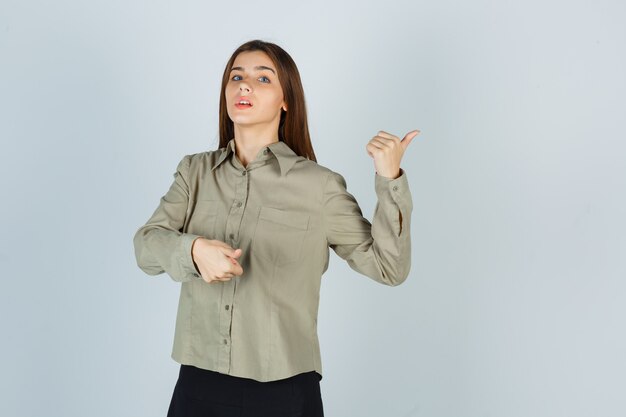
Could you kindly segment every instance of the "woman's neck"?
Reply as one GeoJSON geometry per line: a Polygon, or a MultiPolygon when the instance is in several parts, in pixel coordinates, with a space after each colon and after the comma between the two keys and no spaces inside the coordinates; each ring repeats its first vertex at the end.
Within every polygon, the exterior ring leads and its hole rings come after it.
{"type": "Polygon", "coordinates": [[[278,131],[271,135],[256,132],[244,131],[235,129],[235,153],[241,164],[245,167],[254,160],[261,149],[262,148],[273,143],[278,142],[278,131]]]}

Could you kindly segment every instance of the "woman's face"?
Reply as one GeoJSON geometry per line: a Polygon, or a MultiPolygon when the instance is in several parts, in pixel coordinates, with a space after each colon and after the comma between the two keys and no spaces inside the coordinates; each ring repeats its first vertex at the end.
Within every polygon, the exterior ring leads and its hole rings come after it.
{"type": "Polygon", "coordinates": [[[249,51],[240,53],[236,58],[231,69],[228,82],[225,88],[225,95],[228,115],[235,125],[249,125],[275,123],[277,130],[280,119],[281,107],[286,107],[282,89],[277,74],[277,69],[267,54],[261,51],[249,51]],[[251,105],[239,105],[242,97],[248,100],[251,105]]]}

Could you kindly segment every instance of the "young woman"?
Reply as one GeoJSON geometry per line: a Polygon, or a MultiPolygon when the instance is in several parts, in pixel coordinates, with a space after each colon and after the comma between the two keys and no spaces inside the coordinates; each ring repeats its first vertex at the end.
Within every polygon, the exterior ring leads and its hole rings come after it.
{"type": "Polygon", "coordinates": [[[167,416],[257,416],[261,417],[324,416],[319,383],[322,371],[317,329],[317,317],[321,277],[328,267],[330,247],[357,272],[386,285],[398,285],[407,278],[410,267],[410,224],[412,201],[406,175],[400,164],[404,151],[419,131],[411,131],[402,139],[380,130],[366,145],[366,151],[374,159],[377,202],[372,224],[364,216],[341,175],[317,163],[310,140],[303,88],[297,68],[289,54],[274,44],[255,39],[240,46],[227,62],[222,81],[219,117],[220,149],[185,156],[178,164],[173,183],[148,221],[133,236],[138,267],[151,276],[165,272],[181,284],[172,357],[181,367],[167,416]]]}

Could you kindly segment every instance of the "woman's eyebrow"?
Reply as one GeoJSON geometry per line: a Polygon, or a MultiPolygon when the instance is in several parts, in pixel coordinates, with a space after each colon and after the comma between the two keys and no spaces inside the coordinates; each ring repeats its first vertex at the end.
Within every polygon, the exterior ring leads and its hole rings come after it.
{"type": "MultiPolygon", "coordinates": [[[[257,66],[253,68],[258,71],[259,70],[269,70],[276,74],[274,70],[272,68],[265,66],[257,66]]],[[[229,71],[238,70],[244,71],[244,68],[239,66],[238,67],[234,67],[229,71]]]]}

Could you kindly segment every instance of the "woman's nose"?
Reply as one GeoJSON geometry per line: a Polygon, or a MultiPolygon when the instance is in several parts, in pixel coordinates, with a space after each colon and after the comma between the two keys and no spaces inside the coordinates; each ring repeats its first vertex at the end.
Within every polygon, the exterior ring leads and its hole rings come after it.
{"type": "Polygon", "coordinates": [[[244,85],[240,85],[240,89],[241,91],[245,91],[249,92],[250,90],[250,88],[244,85]]]}

